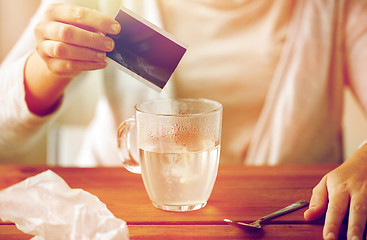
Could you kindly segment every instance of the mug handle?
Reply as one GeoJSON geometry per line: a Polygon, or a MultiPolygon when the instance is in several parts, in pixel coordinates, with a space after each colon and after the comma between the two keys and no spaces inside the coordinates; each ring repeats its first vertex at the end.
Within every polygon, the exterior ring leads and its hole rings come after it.
{"type": "Polygon", "coordinates": [[[118,128],[117,137],[117,144],[123,166],[129,171],[135,173],[141,174],[141,169],[139,157],[134,157],[134,155],[138,155],[138,153],[133,151],[137,149],[136,130],[136,123],[135,118],[129,118],[121,123],[118,128]],[[133,138],[135,133],[135,139],[133,138]]]}

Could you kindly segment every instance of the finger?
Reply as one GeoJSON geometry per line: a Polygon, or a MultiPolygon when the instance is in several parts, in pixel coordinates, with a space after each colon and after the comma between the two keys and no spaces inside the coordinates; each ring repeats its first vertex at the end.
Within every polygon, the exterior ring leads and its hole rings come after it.
{"type": "Polygon", "coordinates": [[[106,53],[104,52],[93,50],[88,48],[80,47],[60,42],[52,41],[48,40],[41,43],[43,53],[49,57],[51,57],[61,59],[75,60],[86,61],[93,61],[95,62],[104,61],[106,57],[106,53]]]}
{"type": "Polygon", "coordinates": [[[96,10],[77,6],[62,4],[51,4],[45,13],[46,18],[50,20],[62,22],[71,24],[76,25],[83,25],[89,28],[93,28],[98,32],[116,34],[120,31],[120,26],[118,22],[112,18],[104,15],[96,10]]]}
{"type": "Polygon", "coordinates": [[[355,239],[362,239],[363,238],[363,234],[366,226],[367,214],[367,201],[365,191],[364,194],[356,194],[352,196],[350,204],[348,226],[348,232],[347,230],[348,239],[354,239],[353,237],[355,237],[355,239]]]}
{"type": "Polygon", "coordinates": [[[342,184],[337,187],[329,190],[329,202],[325,218],[325,222],[323,231],[323,235],[325,239],[338,239],[339,231],[343,220],[345,216],[348,209],[349,203],[349,193],[347,190],[347,184],[342,184]]]}
{"type": "Polygon", "coordinates": [[[322,217],[326,211],[328,202],[328,196],[326,184],[326,177],[324,177],[313,189],[311,198],[308,210],[305,211],[304,216],[305,220],[308,221],[312,221],[318,219],[322,217]]]}
{"type": "Polygon", "coordinates": [[[105,61],[99,62],[91,62],[72,60],[67,60],[52,58],[50,58],[45,60],[47,64],[48,69],[53,73],[60,76],[72,76],[76,75],[80,72],[85,71],[95,70],[104,68],[108,65],[105,61]]]}
{"type": "Polygon", "coordinates": [[[114,41],[110,38],[102,35],[98,33],[92,32],[79,28],[75,26],[57,22],[50,22],[44,27],[42,39],[45,39],[63,42],[74,45],[81,46],[101,51],[112,51],[114,47],[114,41]]]}

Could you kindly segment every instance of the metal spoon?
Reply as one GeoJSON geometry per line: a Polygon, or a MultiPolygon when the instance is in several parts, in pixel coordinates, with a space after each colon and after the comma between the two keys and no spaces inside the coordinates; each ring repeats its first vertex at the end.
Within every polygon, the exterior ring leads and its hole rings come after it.
{"type": "Polygon", "coordinates": [[[261,218],[251,223],[245,223],[237,221],[233,221],[229,219],[224,219],[224,221],[232,225],[239,227],[243,227],[253,229],[261,229],[261,222],[272,219],[279,216],[296,210],[304,207],[308,205],[309,203],[305,200],[300,200],[286,207],[268,215],[261,218]]]}

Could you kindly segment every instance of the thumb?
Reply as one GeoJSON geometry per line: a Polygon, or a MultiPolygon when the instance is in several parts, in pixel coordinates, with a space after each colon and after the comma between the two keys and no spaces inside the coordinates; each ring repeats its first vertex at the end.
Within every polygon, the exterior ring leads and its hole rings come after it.
{"type": "Polygon", "coordinates": [[[328,202],[328,194],[326,182],[327,180],[327,176],[324,176],[320,182],[314,187],[311,198],[310,202],[309,207],[304,213],[304,217],[306,221],[312,221],[321,218],[325,213],[327,208],[328,202]]]}

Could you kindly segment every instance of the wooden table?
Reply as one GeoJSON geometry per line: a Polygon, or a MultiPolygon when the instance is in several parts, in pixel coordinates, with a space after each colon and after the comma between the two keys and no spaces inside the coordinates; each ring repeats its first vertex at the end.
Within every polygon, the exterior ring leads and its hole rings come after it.
{"type": "MultiPolygon", "coordinates": [[[[131,239],[292,239],[322,239],[323,220],[310,223],[303,220],[303,213],[306,208],[296,211],[272,220],[259,231],[249,231],[231,226],[224,222],[224,218],[249,222],[268,214],[301,199],[309,200],[313,188],[325,173],[335,168],[338,165],[284,165],[272,167],[256,167],[225,165],[220,165],[217,180],[207,206],[200,210],[183,213],[167,212],[159,210],[153,207],[146,192],[140,175],[132,174],[121,168],[50,168],[64,179],[73,188],[81,188],[99,197],[115,216],[127,222],[131,239]]],[[[0,165],[0,189],[10,186],[29,177],[48,169],[44,166],[22,166],[0,165]]],[[[30,239],[32,236],[23,233],[17,229],[13,223],[0,222],[0,239],[30,239]]],[[[341,233],[345,235],[345,226],[341,233]]]]}

